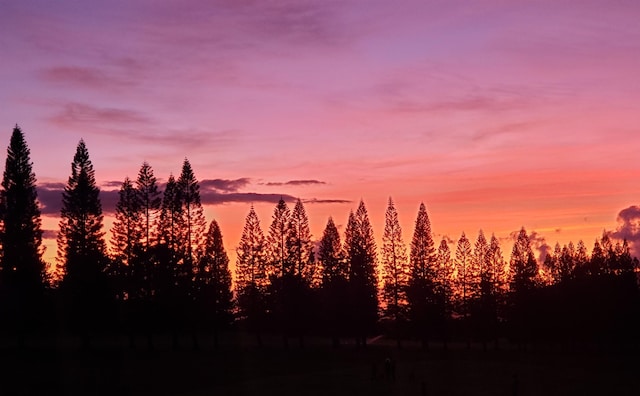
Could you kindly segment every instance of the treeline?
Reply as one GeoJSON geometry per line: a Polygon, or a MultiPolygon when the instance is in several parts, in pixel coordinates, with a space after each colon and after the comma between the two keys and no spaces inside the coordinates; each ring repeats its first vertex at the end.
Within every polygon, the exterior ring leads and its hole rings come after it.
{"type": "Polygon", "coordinates": [[[253,206],[249,211],[237,250],[234,287],[220,227],[215,220],[206,224],[197,179],[187,159],[177,179],[171,174],[162,192],[150,164],[143,163],[135,180],[125,178],[121,186],[113,225],[108,236],[104,231],[102,209],[94,171],[84,140],[79,143],[71,165],[71,173],[62,195],[56,268],[52,275],[43,259],[41,220],[30,153],[21,130],[16,125],[11,136],[0,193],[0,312],[3,332],[23,340],[30,334],[73,333],[86,337],[103,332],[147,336],[151,347],[153,333],[171,333],[176,346],[180,334],[191,334],[197,347],[199,333],[212,334],[217,343],[219,332],[250,331],[260,344],[264,333],[281,335],[286,346],[293,338],[302,343],[307,335],[329,336],[337,346],[344,337],[354,338],[358,345],[365,344],[368,335],[383,334],[396,338],[399,345],[405,339],[419,340],[427,347],[430,340],[447,343],[452,340],[488,343],[504,336],[516,342],[583,343],[614,344],[635,339],[640,304],[636,271],[639,262],[631,256],[626,241],[614,244],[605,232],[596,242],[590,256],[583,241],[556,248],[539,267],[525,228],[519,231],[508,260],[504,258],[499,240],[480,231],[473,244],[463,232],[452,253],[446,238],[436,245],[425,205],[420,204],[410,244],[405,243],[393,201],[389,198],[381,247],[378,251],[365,203],[361,201],[356,211],[350,213],[343,237],[330,217],[319,242],[313,242],[304,205],[299,199],[291,209],[282,198],[275,207],[269,228],[264,232],[253,206]]]}

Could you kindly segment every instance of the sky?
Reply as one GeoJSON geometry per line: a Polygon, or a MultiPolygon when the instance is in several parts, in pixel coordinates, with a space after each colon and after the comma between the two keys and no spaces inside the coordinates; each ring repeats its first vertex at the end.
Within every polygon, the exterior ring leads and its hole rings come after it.
{"type": "Polygon", "coordinates": [[[589,249],[604,230],[616,237],[626,237],[640,256],[640,42],[639,1],[427,1],[327,0],[317,1],[221,0],[217,1],[137,0],[100,2],[46,1],[0,1],[0,136],[7,144],[14,125],[19,124],[26,136],[39,185],[48,259],[53,262],[62,187],[66,184],[78,140],[85,139],[100,187],[108,239],[119,184],[128,176],[134,179],[143,161],[148,161],[161,182],[179,175],[184,158],[188,158],[200,182],[207,221],[218,220],[232,261],[250,205],[254,204],[264,230],[268,228],[275,203],[281,197],[304,200],[314,238],[319,239],[330,215],[343,232],[349,213],[362,198],[367,206],[379,246],[389,196],[396,202],[405,242],[409,243],[420,201],[426,203],[436,241],[446,237],[453,245],[463,231],[473,240],[480,229],[503,240],[508,257],[510,235],[524,226],[542,254],[548,245],[584,239],[589,249]]]}

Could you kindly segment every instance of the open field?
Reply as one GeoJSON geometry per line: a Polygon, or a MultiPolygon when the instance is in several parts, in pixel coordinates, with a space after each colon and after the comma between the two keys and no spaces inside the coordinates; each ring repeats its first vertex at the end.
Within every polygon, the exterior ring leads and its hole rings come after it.
{"type": "Polygon", "coordinates": [[[498,350],[484,350],[476,344],[468,351],[464,345],[454,344],[447,351],[437,344],[427,351],[408,345],[400,350],[381,340],[365,349],[347,345],[334,349],[322,340],[309,340],[302,349],[294,338],[287,349],[282,347],[281,339],[265,337],[265,347],[259,348],[249,343],[242,347],[221,346],[217,351],[203,337],[199,350],[193,350],[189,337],[181,337],[178,349],[172,350],[169,338],[155,337],[153,350],[147,349],[145,338],[136,338],[135,349],[129,349],[127,338],[110,340],[114,345],[101,340],[85,351],[74,341],[50,347],[32,345],[23,350],[5,346],[2,350],[1,394],[144,395],[417,395],[512,395],[515,385],[518,395],[640,395],[637,352],[567,351],[544,349],[521,351],[506,346],[498,350]],[[395,364],[395,381],[385,369],[385,361],[389,357],[395,364]]]}

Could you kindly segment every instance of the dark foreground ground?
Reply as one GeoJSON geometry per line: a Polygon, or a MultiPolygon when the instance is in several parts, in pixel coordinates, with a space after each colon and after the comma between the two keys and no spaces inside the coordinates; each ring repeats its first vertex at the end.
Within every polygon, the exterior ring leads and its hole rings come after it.
{"type": "Polygon", "coordinates": [[[520,351],[505,344],[495,351],[492,347],[485,351],[479,346],[451,345],[447,351],[438,344],[425,351],[415,345],[406,345],[399,351],[392,342],[379,339],[365,349],[346,344],[338,349],[331,348],[325,340],[308,340],[302,349],[294,339],[286,350],[279,339],[267,339],[262,349],[246,341],[242,347],[223,345],[217,351],[204,338],[196,351],[188,337],[182,338],[178,348],[174,350],[168,338],[155,337],[153,350],[148,349],[145,338],[139,338],[131,349],[127,339],[94,340],[90,348],[83,350],[77,341],[34,343],[23,348],[5,344],[1,348],[0,395],[22,394],[27,395],[210,395],[522,395],[640,395],[640,366],[636,351],[604,351],[591,348],[580,350],[542,347],[520,351]],[[384,363],[387,357],[395,364],[395,379],[384,363]]]}

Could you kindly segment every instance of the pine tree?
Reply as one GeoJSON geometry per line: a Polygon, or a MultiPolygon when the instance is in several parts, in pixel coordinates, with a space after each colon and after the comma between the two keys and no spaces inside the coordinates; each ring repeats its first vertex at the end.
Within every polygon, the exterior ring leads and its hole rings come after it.
{"type": "Polygon", "coordinates": [[[186,247],[182,261],[184,276],[188,278],[192,277],[193,264],[202,253],[204,249],[206,223],[205,219],[199,191],[199,184],[194,174],[189,161],[185,158],[183,165],[181,174],[177,181],[181,206],[182,221],[181,222],[184,227],[182,244],[186,247]]]}
{"type": "Polygon", "coordinates": [[[538,272],[538,265],[532,250],[530,240],[523,227],[519,233],[513,247],[510,263],[510,290],[515,293],[525,293],[530,291],[536,287],[536,279],[538,272]]]}
{"type": "Polygon", "coordinates": [[[142,213],[142,223],[144,238],[144,247],[147,252],[152,244],[152,238],[154,234],[154,226],[162,203],[161,194],[158,188],[157,180],[150,165],[145,161],[140,168],[136,182],[136,190],[138,194],[142,213]]]}
{"type": "Polygon", "coordinates": [[[348,270],[343,251],[338,231],[332,218],[330,216],[319,244],[318,253],[318,259],[321,270],[322,280],[320,293],[321,299],[322,318],[324,330],[332,336],[334,348],[339,345],[339,336],[345,325],[348,321],[349,313],[345,303],[349,297],[348,292],[348,270]]]}
{"type": "Polygon", "coordinates": [[[496,299],[498,315],[502,314],[502,307],[504,303],[508,287],[508,276],[506,268],[506,262],[505,262],[498,238],[493,233],[489,244],[488,263],[491,268],[494,293],[496,294],[496,299]]]}
{"type": "Polygon", "coordinates": [[[106,247],[104,240],[102,207],[99,197],[99,190],[96,184],[94,170],[84,141],[80,140],[72,164],[72,173],[64,190],[61,213],[60,230],[58,237],[58,262],[64,267],[64,281],[75,285],[81,283],[87,286],[105,270],[107,263],[105,251],[106,247]]]}
{"type": "Polygon", "coordinates": [[[256,332],[260,344],[260,334],[263,329],[265,312],[265,288],[267,284],[266,259],[265,254],[265,239],[256,213],[252,205],[250,211],[246,218],[245,224],[237,251],[236,274],[236,293],[239,316],[247,325],[250,330],[256,332]]]}
{"type": "Polygon", "coordinates": [[[197,296],[201,307],[202,307],[200,314],[204,316],[204,321],[207,322],[209,318],[213,320],[214,329],[224,328],[230,324],[233,316],[233,296],[231,288],[231,273],[229,269],[229,259],[223,244],[222,234],[219,225],[214,219],[210,224],[206,237],[206,242],[203,256],[201,257],[196,277],[196,284],[200,286],[197,296]]]}
{"type": "Polygon", "coordinates": [[[290,263],[290,271],[303,279],[310,285],[314,282],[316,274],[313,253],[313,245],[311,241],[311,236],[308,218],[303,205],[300,199],[298,199],[290,216],[287,231],[286,246],[287,262],[290,263]]]}
{"type": "Polygon", "coordinates": [[[492,278],[491,269],[488,263],[489,245],[482,230],[480,230],[473,249],[471,265],[471,278],[470,291],[471,299],[480,300],[492,294],[491,279],[492,278]]]}
{"type": "Polygon", "coordinates": [[[470,242],[463,231],[460,237],[457,244],[455,259],[456,271],[456,283],[457,307],[458,314],[466,318],[468,317],[470,301],[472,296],[473,278],[471,265],[472,261],[472,251],[470,242]]]}
{"type": "Polygon", "coordinates": [[[269,267],[267,272],[271,278],[278,278],[291,271],[287,251],[287,243],[288,229],[291,213],[284,199],[281,197],[274,210],[267,240],[267,250],[269,267]]]}
{"type": "Polygon", "coordinates": [[[181,194],[174,176],[170,175],[164,190],[157,232],[157,237],[158,243],[162,243],[166,245],[170,251],[175,252],[179,248],[179,244],[182,239],[181,233],[182,227],[182,217],[181,194]]]}
{"type": "Polygon", "coordinates": [[[383,289],[383,298],[386,305],[385,314],[393,318],[396,323],[406,318],[407,303],[406,292],[409,274],[409,264],[407,259],[406,246],[402,238],[402,233],[398,218],[397,212],[391,198],[389,198],[388,205],[385,215],[385,225],[383,237],[382,255],[383,277],[384,282],[383,289]]]}
{"type": "Polygon", "coordinates": [[[345,235],[345,248],[347,261],[349,265],[349,284],[352,295],[352,313],[354,335],[360,337],[359,342],[365,343],[365,336],[367,332],[371,331],[377,322],[378,308],[377,281],[377,259],[375,239],[364,202],[361,201],[355,214],[350,214],[350,219],[347,229],[352,235],[345,235]]]}
{"type": "Polygon", "coordinates": [[[46,323],[43,316],[42,305],[47,279],[45,264],[42,258],[43,252],[40,210],[38,206],[35,174],[32,169],[33,164],[30,159],[30,152],[20,128],[16,125],[10,139],[0,193],[0,291],[5,299],[0,304],[3,330],[14,330],[18,335],[21,343],[26,332],[40,329],[40,325],[46,323]]]}
{"type": "Polygon", "coordinates": [[[35,174],[32,169],[33,164],[30,159],[30,152],[21,129],[17,125],[13,130],[8,148],[0,194],[0,283],[9,288],[13,288],[29,295],[37,294],[41,293],[46,283],[46,275],[45,264],[42,258],[43,251],[40,211],[38,206],[35,174]]]}
{"type": "Polygon", "coordinates": [[[436,250],[432,236],[431,227],[425,205],[421,202],[417,216],[410,251],[410,273],[407,291],[407,296],[409,316],[416,335],[422,339],[423,344],[426,348],[428,337],[440,320],[444,319],[441,316],[443,307],[437,293],[438,287],[437,281],[438,273],[436,250]]]}
{"type": "Polygon", "coordinates": [[[104,238],[102,206],[99,197],[100,191],[96,185],[94,168],[89,158],[89,153],[83,140],[80,140],[71,166],[71,175],[63,192],[60,225],[57,241],[58,245],[58,261],[60,272],[64,274],[60,287],[70,300],[69,308],[76,324],[86,331],[107,318],[104,311],[110,296],[105,273],[108,263],[104,238]]]}
{"type": "Polygon", "coordinates": [[[140,227],[142,218],[139,197],[130,179],[126,177],[119,192],[119,200],[116,205],[115,220],[112,227],[111,247],[113,260],[109,273],[120,285],[119,289],[122,297],[126,294],[130,298],[137,298],[142,296],[145,272],[136,257],[140,254],[144,230],[140,227]]]}
{"type": "Polygon", "coordinates": [[[321,268],[322,282],[323,288],[335,280],[341,279],[346,280],[348,275],[342,251],[342,246],[340,240],[340,236],[332,218],[330,216],[319,244],[318,253],[318,260],[321,268]]]}
{"type": "Polygon", "coordinates": [[[436,280],[437,290],[443,305],[443,313],[446,320],[450,319],[452,313],[452,309],[454,285],[454,281],[453,277],[455,268],[453,261],[451,259],[451,252],[446,239],[443,237],[438,249],[436,259],[438,271],[436,280]]]}

